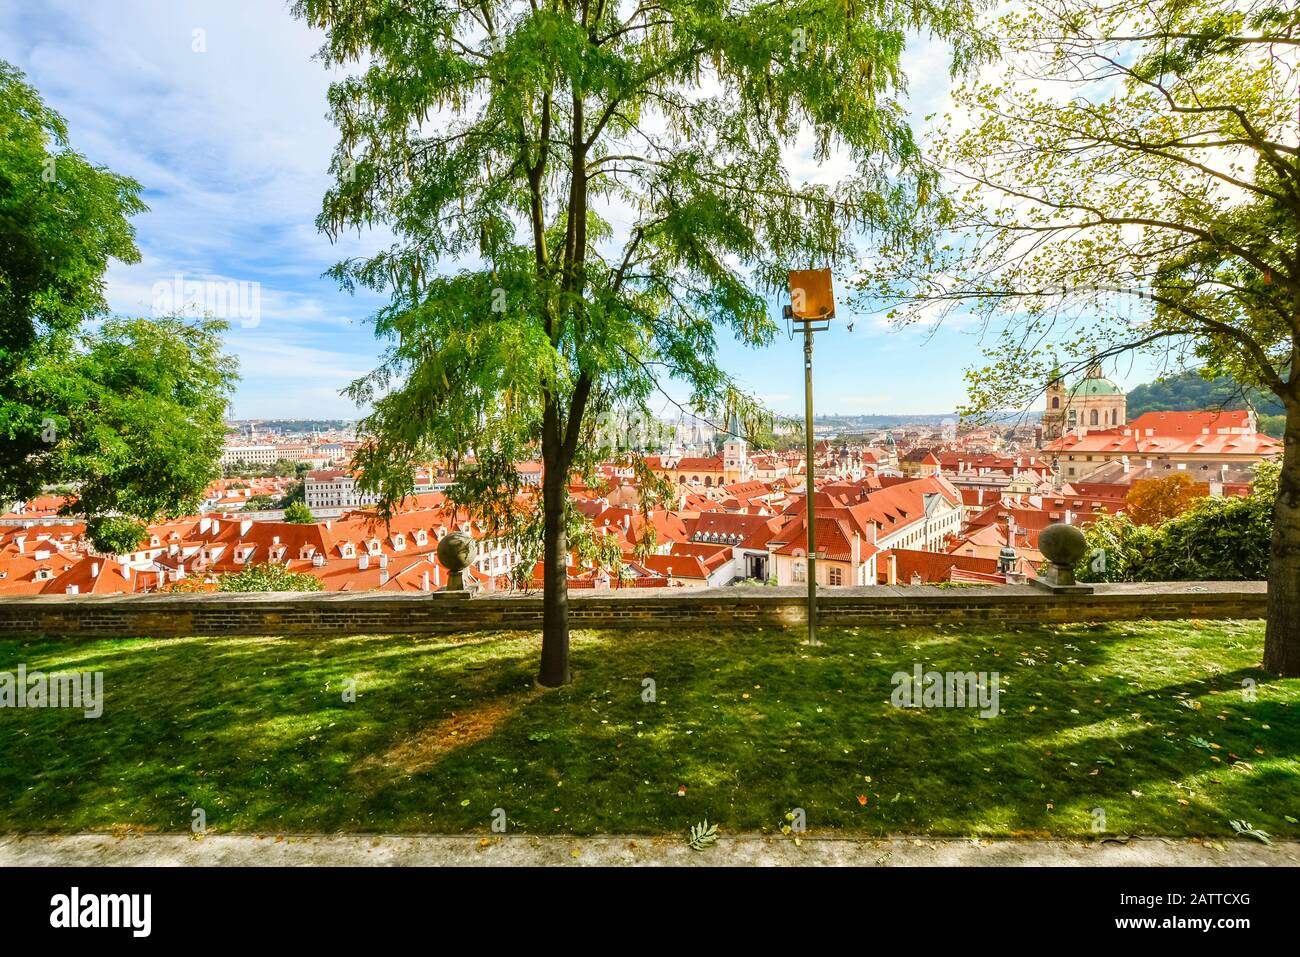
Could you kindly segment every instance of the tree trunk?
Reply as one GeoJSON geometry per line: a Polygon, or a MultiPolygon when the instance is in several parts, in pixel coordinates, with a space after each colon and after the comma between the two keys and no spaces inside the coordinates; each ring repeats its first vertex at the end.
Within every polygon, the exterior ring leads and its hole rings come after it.
{"type": "Polygon", "coordinates": [[[543,439],[544,576],[543,585],[543,631],[541,660],[538,683],[546,687],[557,687],[569,682],[570,674],[568,658],[569,644],[567,609],[567,540],[565,524],[565,510],[567,491],[567,473],[558,437],[548,428],[543,439]]]}
{"type": "Polygon", "coordinates": [[[1284,438],[1284,453],[1275,508],[1269,572],[1264,666],[1268,671],[1291,677],[1300,676],[1300,399],[1287,398],[1284,438]]]}

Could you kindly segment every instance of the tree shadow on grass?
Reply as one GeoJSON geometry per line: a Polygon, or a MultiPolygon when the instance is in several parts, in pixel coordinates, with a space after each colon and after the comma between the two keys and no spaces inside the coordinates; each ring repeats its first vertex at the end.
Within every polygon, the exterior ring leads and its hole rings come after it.
{"type": "Polygon", "coordinates": [[[1300,681],[1262,682],[1254,705],[1223,693],[1258,672],[1258,629],[1229,624],[1186,636],[1162,626],[1125,623],[1091,630],[828,629],[825,648],[806,649],[795,631],[755,630],[689,635],[574,632],[574,685],[539,695],[533,690],[537,638],[527,635],[454,643],[404,638],[212,639],[68,646],[54,641],[0,645],[0,660],[67,661],[106,671],[107,708],[97,722],[50,710],[0,713],[0,801],[0,829],[100,830],[122,824],[186,830],[197,806],[218,831],[486,831],[495,809],[505,809],[512,830],[574,833],[679,831],[705,816],[731,830],[777,830],[791,808],[803,808],[811,829],[837,828],[860,833],[928,832],[938,834],[1091,833],[1095,807],[1105,811],[1107,832],[1224,834],[1238,817],[1277,835],[1295,835],[1298,731],[1294,714],[1300,681]],[[1007,683],[1002,715],[988,720],[957,710],[900,710],[890,705],[893,675],[920,662],[927,669],[1000,671],[1007,683]],[[1270,724],[1264,755],[1242,754],[1251,730],[1270,724]],[[1193,734],[1224,747],[1220,764],[1188,740],[1193,734]],[[342,680],[359,675],[356,703],[342,700],[342,680]],[[1203,702],[1200,713],[1177,704],[1180,695],[1203,702]],[[1228,633],[1243,646],[1214,654],[1228,633]]]}

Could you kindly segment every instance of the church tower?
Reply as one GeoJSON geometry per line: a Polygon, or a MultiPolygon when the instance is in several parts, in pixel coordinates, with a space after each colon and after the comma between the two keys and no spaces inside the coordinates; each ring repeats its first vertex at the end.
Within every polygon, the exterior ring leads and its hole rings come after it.
{"type": "Polygon", "coordinates": [[[724,443],[722,451],[723,460],[724,482],[731,483],[750,480],[750,463],[747,451],[747,442],[741,434],[740,422],[734,414],[727,428],[730,434],[724,443]]]}
{"type": "Polygon", "coordinates": [[[1042,418],[1043,440],[1049,442],[1061,437],[1063,433],[1067,403],[1067,393],[1058,367],[1053,373],[1046,390],[1046,408],[1042,418]]]}

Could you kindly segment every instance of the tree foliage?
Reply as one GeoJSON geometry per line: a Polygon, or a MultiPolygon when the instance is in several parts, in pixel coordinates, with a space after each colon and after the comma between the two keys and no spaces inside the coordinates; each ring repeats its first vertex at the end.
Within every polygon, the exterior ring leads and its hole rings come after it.
{"type": "Polygon", "coordinates": [[[917,256],[907,245],[888,246],[867,277],[866,288],[899,304],[904,322],[961,308],[992,319],[1006,317],[991,365],[970,372],[971,398],[965,411],[976,416],[1028,404],[1058,368],[1068,375],[1108,356],[1139,348],[1293,401],[1299,368],[1292,370],[1300,276],[1295,254],[1300,218],[1300,156],[1296,148],[1300,10],[1270,1],[1168,0],[1138,6],[1107,0],[1030,0],[999,20],[1006,72],[994,81],[954,89],[955,105],[936,140],[936,163],[951,185],[951,202],[918,226],[948,240],[932,254],[917,256]]]}
{"type": "Polygon", "coordinates": [[[1146,525],[1158,524],[1185,512],[1194,501],[1207,495],[1209,491],[1208,487],[1194,480],[1184,472],[1177,472],[1167,476],[1136,481],[1126,496],[1124,513],[1136,523],[1146,525]]]}
{"type": "Polygon", "coordinates": [[[309,507],[301,500],[294,500],[289,503],[284,512],[284,520],[291,523],[300,524],[315,524],[316,520],[309,507]]]}

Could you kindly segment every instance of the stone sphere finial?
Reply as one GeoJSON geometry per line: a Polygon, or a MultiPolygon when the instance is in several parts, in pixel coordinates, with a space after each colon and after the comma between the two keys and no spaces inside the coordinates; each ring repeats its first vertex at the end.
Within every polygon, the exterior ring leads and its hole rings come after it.
{"type": "Polygon", "coordinates": [[[1049,583],[1058,586],[1071,586],[1076,583],[1073,570],[1075,566],[1084,556],[1087,550],[1087,543],[1084,534],[1078,527],[1062,523],[1054,523],[1046,527],[1038,535],[1038,549],[1051,566],[1045,572],[1049,583]]]}
{"type": "Polygon", "coordinates": [[[454,532],[447,535],[437,544],[437,559],[449,570],[449,581],[446,589],[450,591],[464,590],[464,572],[473,560],[475,552],[475,542],[471,536],[463,532],[454,532]]]}
{"type": "Polygon", "coordinates": [[[1086,539],[1083,532],[1076,526],[1062,523],[1050,524],[1040,532],[1038,540],[1039,550],[1049,562],[1073,567],[1085,555],[1087,548],[1086,539]]]}

